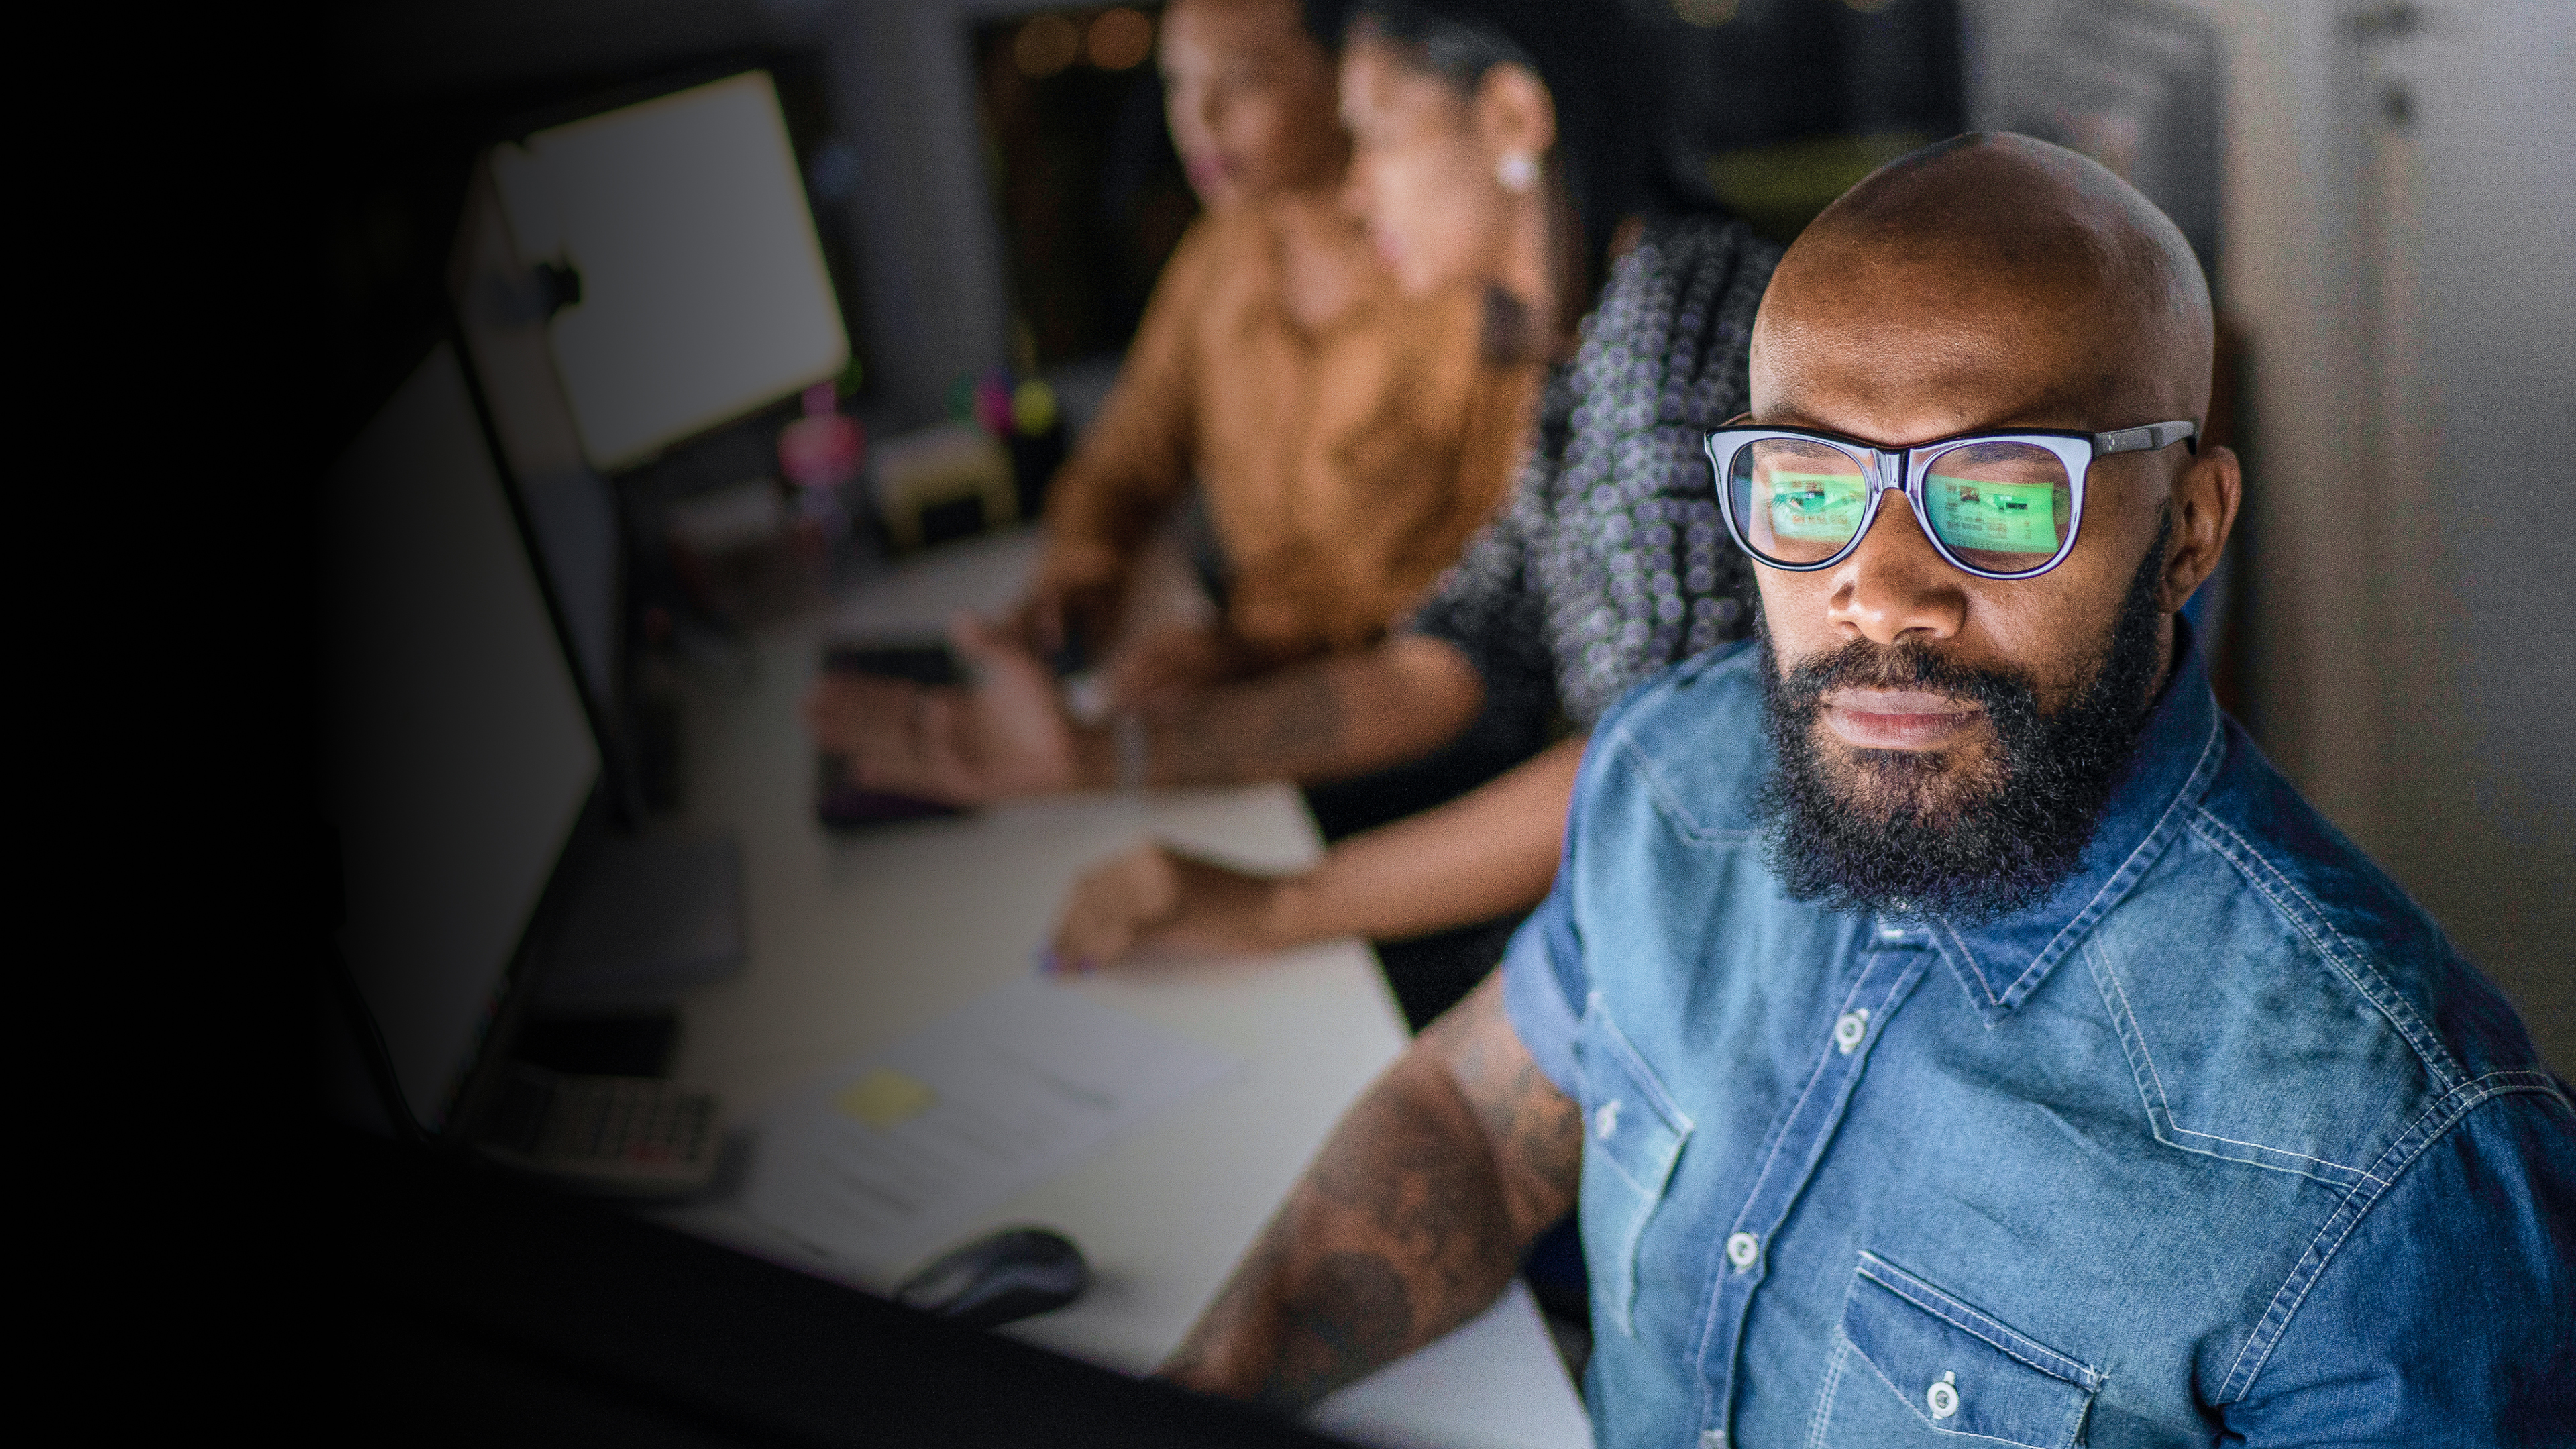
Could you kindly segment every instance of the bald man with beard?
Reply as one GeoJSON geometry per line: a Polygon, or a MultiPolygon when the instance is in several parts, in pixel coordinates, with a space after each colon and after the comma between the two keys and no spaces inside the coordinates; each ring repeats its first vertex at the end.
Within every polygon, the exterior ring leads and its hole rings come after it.
{"type": "Polygon", "coordinates": [[[2308,807],[2219,708],[2179,608],[2216,565],[2241,498],[2237,459],[2194,442],[2208,400],[2211,314],[2205,279],[2172,223],[2101,166],[2026,137],[1969,135],[1903,158],[1857,186],[1798,239],[1769,285],[1752,344],[1752,410],[1708,441],[1724,515],[1759,575],[1763,631],[1642,685],[1598,724],[1580,769],[1557,883],[1491,980],[1428,1030],[1351,1111],[1166,1372],[1199,1389],[1295,1407],[1434,1338],[1492,1302],[1535,1237],[1579,1202],[1595,1336],[1586,1396],[1600,1446],[2569,1444],[2576,1430],[2576,1110],[2501,997],[2394,884],[2308,807]]]}

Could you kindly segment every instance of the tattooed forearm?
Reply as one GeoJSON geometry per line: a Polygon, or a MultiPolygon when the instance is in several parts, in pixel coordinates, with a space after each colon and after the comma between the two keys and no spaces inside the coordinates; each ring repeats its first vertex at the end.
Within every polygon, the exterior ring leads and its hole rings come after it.
{"type": "Polygon", "coordinates": [[[1498,1295],[1528,1243],[1571,1205],[1581,1137],[1575,1109],[1528,1064],[1488,983],[1469,1003],[1492,998],[1481,1013],[1464,1006],[1425,1036],[1355,1104],[1255,1248],[1165,1370],[1181,1383],[1287,1408],[1306,1404],[1464,1322],[1498,1295]],[[1517,1106],[1492,1083],[1519,1083],[1517,1106]]]}
{"type": "Polygon", "coordinates": [[[1147,774],[1153,784],[1190,785],[1281,779],[1309,782],[1354,776],[1426,754],[1465,730],[1482,704],[1483,683],[1462,652],[1444,643],[1407,635],[1365,651],[1289,665],[1248,681],[1215,688],[1149,717],[1147,774]]]}
{"type": "Polygon", "coordinates": [[[1516,1228],[1534,1235],[1570,1210],[1578,1184],[1582,1139],[1580,1108],[1548,1079],[1510,1029],[1497,972],[1425,1032],[1424,1046],[1443,1058],[1491,1147],[1516,1228]]]}
{"type": "Polygon", "coordinates": [[[1300,1407],[1398,1357],[1411,1345],[1416,1310],[1404,1275],[1382,1254],[1347,1250],[1326,1254],[1307,1269],[1296,1289],[1283,1301],[1284,1330],[1281,1356],[1266,1380],[1258,1400],[1287,1410],[1300,1407]]]}
{"type": "Polygon", "coordinates": [[[1150,743],[1151,774],[1158,784],[1187,785],[1302,777],[1331,768],[1340,754],[1347,714],[1334,681],[1322,666],[1295,666],[1257,683],[1218,690],[1189,701],[1152,725],[1150,743]]]}
{"type": "Polygon", "coordinates": [[[1312,1401],[1466,1320],[1498,1294],[1518,1258],[1490,1157],[1468,1111],[1433,1061],[1417,1051],[1402,1058],[1351,1108],[1256,1248],[1165,1371],[1182,1383],[1290,1409],[1312,1401]]]}

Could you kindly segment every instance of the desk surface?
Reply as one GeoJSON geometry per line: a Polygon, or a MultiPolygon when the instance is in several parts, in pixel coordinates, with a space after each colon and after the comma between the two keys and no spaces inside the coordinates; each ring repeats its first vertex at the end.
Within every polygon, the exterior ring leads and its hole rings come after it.
{"type": "MultiPolygon", "coordinates": [[[[1295,867],[1321,850],[1311,819],[1290,787],[1066,797],[836,837],[814,822],[814,754],[794,712],[826,641],[934,636],[951,609],[1001,607],[1025,578],[1032,540],[1016,535],[952,547],[878,581],[831,612],[757,631],[746,680],[687,687],[683,705],[687,802],[678,829],[737,834],[746,864],[747,967],[684,1002],[678,1076],[720,1090],[737,1118],[752,1117],[839,1060],[888,1042],[1005,981],[1029,973],[1065,891],[1080,868],[1151,835],[1260,867],[1295,867]]],[[[1113,974],[1080,987],[1095,1000],[1217,1049],[1244,1064],[1230,1079],[952,1235],[952,1242],[1010,1222],[1048,1222],[1077,1239],[1095,1269],[1095,1286],[1077,1306],[1006,1330],[1028,1341],[1129,1372],[1146,1372],[1174,1348],[1348,1104],[1404,1046],[1402,1020],[1365,945],[1346,940],[1247,962],[1155,967],[1113,974]]],[[[1318,1407],[1317,1426],[1380,1445],[1569,1449],[1590,1444],[1588,1422],[1525,1289],[1514,1291],[1478,1321],[1318,1407]]],[[[723,1195],[661,1215],[674,1225],[801,1269],[883,1292],[890,1285],[775,1234],[729,1205],[723,1195]]]]}

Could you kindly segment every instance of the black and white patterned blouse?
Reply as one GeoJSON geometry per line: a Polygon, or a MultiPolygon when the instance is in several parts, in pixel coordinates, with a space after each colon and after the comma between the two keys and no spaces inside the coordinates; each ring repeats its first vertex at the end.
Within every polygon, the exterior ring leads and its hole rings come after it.
{"type": "Polygon", "coordinates": [[[1750,566],[1726,535],[1701,447],[1703,435],[1747,407],[1749,339],[1758,305],[1780,252],[1736,222],[1684,216],[1650,222],[1637,245],[1616,263],[1571,361],[1551,375],[1540,405],[1538,435],[1508,511],[1496,518],[1425,598],[1408,627],[1461,648],[1480,673],[1488,696],[1476,733],[1536,743],[1556,712],[1585,730],[1628,689],[1673,663],[1749,632],[1754,598],[1750,566]]]}

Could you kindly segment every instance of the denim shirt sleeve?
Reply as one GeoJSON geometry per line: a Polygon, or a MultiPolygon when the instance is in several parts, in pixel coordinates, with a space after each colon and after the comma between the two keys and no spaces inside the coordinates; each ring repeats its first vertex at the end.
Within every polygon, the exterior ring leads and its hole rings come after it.
{"type": "Polygon", "coordinates": [[[2244,1397],[2222,1409],[2230,1441],[2254,1445],[2563,1446],[2576,1431],[2576,1114],[2557,1096],[2518,1093],[2489,1099],[2421,1152],[2358,1223],[2330,1226],[2310,1254],[2331,1254],[2299,1303],[2275,1302],[2271,1311],[2293,1315],[2244,1397]]]}
{"type": "MultiPolygon", "coordinates": [[[[1582,1100],[1573,1047],[1590,992],[1590,977],[1574,912],[1573,888],[1588,798],[1593,794],[1604,756],[1587,747],[1569,803],[1558,870],[1549,894],[1514,934],[1501,963],[1507,1014],[1518,1036],[1545,1076],[1572,1100],[1582,1100]]],[[[1611,709],[1591,732],[1595,742],[1603,738],[1643,686],[1611,709]]]]}
{"type": "Polygon", "coordinates": [[[1588,983],[1572,921],[1563,872],[1547,898],[1514,934],[1502,962],[1506,1010],[1516,1034],[1548,1079],[1572,1100],[1581,1100],[1573,1049],[1588,983]]]}
{"type": "MultiPolygon", "coordinates": [[[[1582,1101],[1573,1048],[1591,991],[1591,977],[1574,908],[1573,884],[1582,850],[1588,802],[1600,787],[1599,776],[1615,767],[1616,752],[1587,747],[1569,802],[1559,868],[1549,894],[1512,937],[1501,964],[1507,1013],[1519,1038],[1547,1077],[1571,1099],[1582,1101]]],[[[1636,684],[1596,721],[1589,737],[1596,743],[1614,736],[1626,715],[1668,678],[1738,651],[1742,646],[1732,646],[1657,673],[1636,684]]]]}

